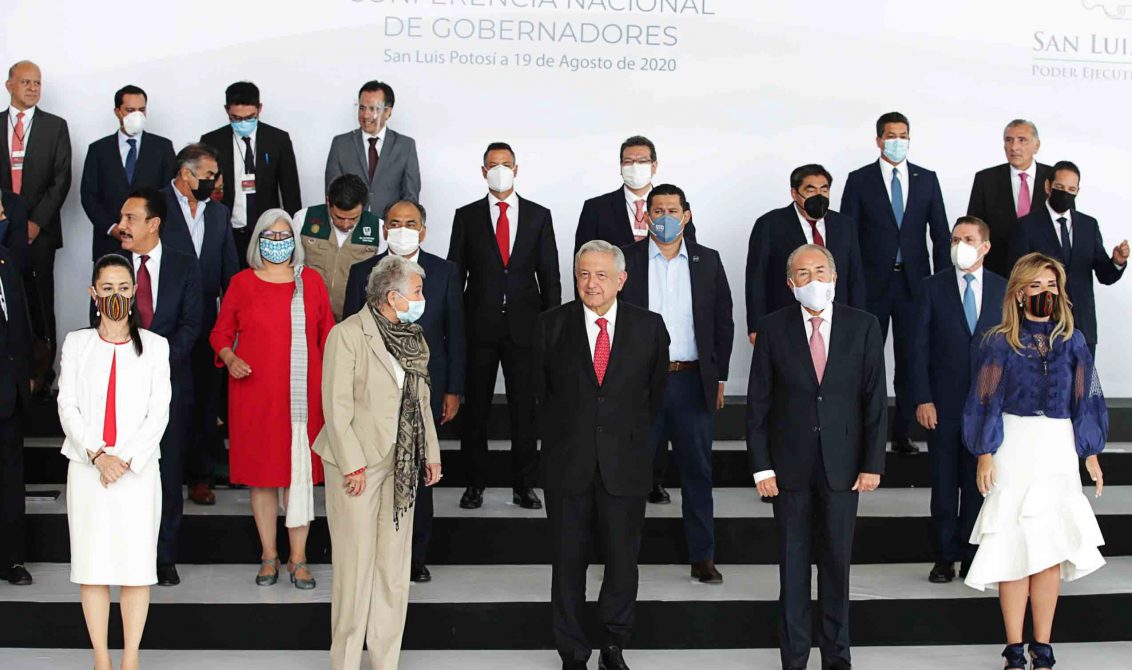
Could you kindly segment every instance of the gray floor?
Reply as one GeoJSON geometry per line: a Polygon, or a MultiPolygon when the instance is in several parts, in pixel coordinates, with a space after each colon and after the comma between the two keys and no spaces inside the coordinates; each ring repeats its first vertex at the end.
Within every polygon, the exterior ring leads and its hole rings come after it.
{"type": "MultiPolygon", "coordinates": [[[[853,650],[854,666],[866,670],[991,670],[1001,667],[1001,646],[936,646],[932,647],[858,647],[853,650]]],[[[218,651],[182,651],[142,650],[142,667],[166,670],[198,670],[203,667],[213,670],[304,670],[328,667],[326,652],[218,651]]],[[[401,654],[401,670],[498,670],[502,668],[557,670],[562,665],[553,651],[408,651],[401,654]]],[[[718,670],[775,670],[780,667],[776,650],[628,650],[625,659],[634,668],[652,670],[684,670],[696,666],[718,670]]],[[[1094,670],[1116,670],[1129,667],[1132,642],[1055,645],[1060,667],[1094,670]]],[[[90,652],[85,650],[0,649],[0,666],[7,670],[81,670],[91,666],[90,652]]],[[[811,656],[810,668],[819,666],[819,655],[814,651],[811,656]]],[[[589,668],[597,668],[596,658],[591,657],[589,668]]],[[[362,668],[369,668],[368,662],[363,660],[362,668]]]]}

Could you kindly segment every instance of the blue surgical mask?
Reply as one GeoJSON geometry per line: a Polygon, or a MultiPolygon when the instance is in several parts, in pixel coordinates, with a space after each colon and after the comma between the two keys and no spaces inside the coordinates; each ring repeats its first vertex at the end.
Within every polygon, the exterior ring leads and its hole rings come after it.
{"type": "Polygon", "coordinates": [[[650,220],[649,226],[650,230],[659,242],[666,244],[674,242],[680,234],[682,230],[682,224],[680,218],[670,215],[664,215],[654,220],[650,220]]]}
{"type": "Polygon", "coordinates": [[[396,294],[400,296],[406,300],[408,304],[408,311],[395,310],[399,321],[406,323],[414,323],[419,320],[425,311],[426,303],[425,299],[415,301],[411,300],[399,293],[396,294]]]}
{"type": "Polygon", "coordinates": [[[261,257],[265,260],[274,264],[279,264],[284,263],[291,259],[295,249],[295,239],[292,237],[284,240],[271,240],[263,238],[259,239],[259,248],[261,257]]]}
{"type": "Polygon", "coordinates": [[[909,148],[909,139],[893,138],[884,140],[884,147],[883,152],[884,156],[894,163],[898,163],[902,162],[906,159],[909,148]]]}
{"type": "Polygon", "coordinates": [[[241,138],[248,137],[256,130],[258,123],[258,119],[256,118],[230,122],[230,124],[235,134],[241,138]]]}

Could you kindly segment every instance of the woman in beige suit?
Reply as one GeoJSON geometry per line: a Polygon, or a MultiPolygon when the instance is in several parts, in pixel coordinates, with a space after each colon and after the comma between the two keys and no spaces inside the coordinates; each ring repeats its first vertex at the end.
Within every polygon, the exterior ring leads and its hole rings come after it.
{"type": "Polygon", "coordinates": [[[325,466],[327,511],[333,549],[332,629],[331,660],[333,670],[354,670],[360,667],[363,642],[368,644],[371,668],[397,669],[408,598],[413,516],[411,512],[422,467],[427,487],[441,479],[439,446],[430,408],[430,391],[427,371],[428,351],[421,328],[414,323],[424,312],[423,284],[424,270],[415,263],[390,254],[371,273],[367,287],[367,309],[345,319],[331,330],[325,349],[322,390],[325,425],[313,447],[325,466]]]}

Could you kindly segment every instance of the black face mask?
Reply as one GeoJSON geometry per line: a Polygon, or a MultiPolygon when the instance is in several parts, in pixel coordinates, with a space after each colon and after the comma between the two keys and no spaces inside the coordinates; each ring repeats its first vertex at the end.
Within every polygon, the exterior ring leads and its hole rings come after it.
{"type": "Polygon", "coordinates": [[[828,211],[830,202],[828,198],[821,194],[815,194],[805,199],[803,205],[803,209],[808,216],[815,220],[819,220],[823,218],[828,211]]]}
{"type": "Polygon", "coordinates": [[[1073,209],[1076,195],[1067,191],[1056,189],[1051,189],[1049,200],[1050,207],[1057,213],[1063,213],[1073,209]]]}
{"type": "Polygon", "coordinates": [[[191,191],[195,200],[200,201],[207,201],[211,196],[215,187],[216,179],[198,179],[198,186],[191,191]]]}
{"type": "Polygon", "coordinates": [[[1044,291],[1027,297],[1026,308],[1029,314],[1039,318],[1051,317],[1057,306],[1059,296],[1051,291],[1044,291]]]}

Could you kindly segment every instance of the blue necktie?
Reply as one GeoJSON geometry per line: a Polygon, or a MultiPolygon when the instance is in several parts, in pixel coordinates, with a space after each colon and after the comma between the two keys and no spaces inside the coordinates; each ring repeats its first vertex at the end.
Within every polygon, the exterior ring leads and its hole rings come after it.
{"type": "MultiPolygon", "coordinates": [[[[898,229],[901,227],[904,213],[904,204],[902,186],[898,176],[898,169],[894,167],[892,170],[891,191],[893,213],[898,229]]],[[[902,260],[902,253],[898,243],[896,262],[901,264],[902,260]]]]}
{"type": "Polygon", "coordinates": [[[978,318],[976,304],[976,300],[972,284],[975,277],[970,273],[966,273],[963,277],[966,282],[966,286],[963,295],[963,307],[969,331],[972,335],[975,333],[978,318]]]}
{"type": "Polygon", "coordinates": [[[132,184],[134,177],[137,161],[137,139],[131,138],[126,140],[130,148],[125,160],[125,170],[128,182],[132,184]]]}
{"type": "Polygon", "coordinates": [[[1063,256],[1063,260],[1066,265],[1070,264],[1072,248],[1070,232],[1067,225],[1067,218],[1063,216],[1057,219],[1060,229],[1060,239],[1063,256]]]}

